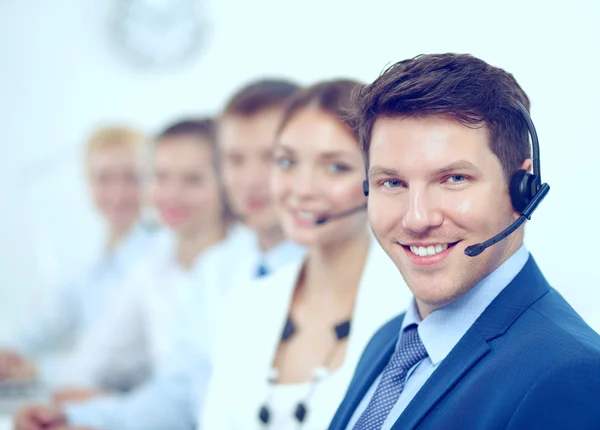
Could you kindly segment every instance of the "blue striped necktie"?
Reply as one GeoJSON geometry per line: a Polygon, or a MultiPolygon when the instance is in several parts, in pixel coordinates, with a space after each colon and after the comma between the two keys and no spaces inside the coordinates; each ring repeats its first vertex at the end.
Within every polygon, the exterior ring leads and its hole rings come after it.
{"type": "Polygon", "coordinates": [[[401,338],[399,346],[390,359],[384,370],[380,381],[366,409],[359,419],[353,430],[380,430],[383,424],[399,397],[404,387],[406,376],[409,370],[415,365],[428,356],[427,352],[419,337],[416,324],[411,324],[405,328],[401,338]]]}

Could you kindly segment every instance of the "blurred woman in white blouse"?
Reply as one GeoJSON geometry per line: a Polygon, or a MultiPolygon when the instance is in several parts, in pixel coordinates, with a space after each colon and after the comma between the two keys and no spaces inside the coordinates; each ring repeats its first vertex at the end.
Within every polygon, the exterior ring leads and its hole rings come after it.
{"type": "Polygon", "coordinates": [[[351,94],[360,84],[346,79],[318,84],[296,94],[287,105],[275,144],[271,189],[284,231],[288,238],[307,247],[307,258],[281,269],[269,278],[258,280],[232,298],[224,312],[213,376],[209,386],[206,402],[201,412],[199,429],[325,429],[342,399],[361,353],[378,326],[405,308],[410,298],[395,267],[373,238],[367,225],[366,202],[362,187],[365,171],[356,131],[344,118],[344,112],[351,107],[351,94]]]}

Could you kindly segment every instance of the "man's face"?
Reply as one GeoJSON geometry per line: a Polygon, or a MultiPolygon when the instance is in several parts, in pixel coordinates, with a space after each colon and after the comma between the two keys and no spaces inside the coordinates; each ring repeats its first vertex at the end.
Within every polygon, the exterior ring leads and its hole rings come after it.
{"type": "Polygon", "coordinates": [[[521,246],[522,229],[474,258],[466,256],[463,251],[470,245],[484,241],[506,228],[517,216],[512,207],[504,174],[499,160],[489,147],[489,132],[486,127],[468,128],[449,116],[431,116],[416,118],[379,118],[373,128],[370,151],[369,184],[369,217],[372,228],[381,245],[396,264],[416,299],[419,310],[423,318],[434,310],[451,303],[466,293],[478,282],[494,270],[521,246]]]}
{"type": "Polygon", "coordinates": [[[219,123],[219,141],[222,164],[222,170],[225,189],[233,210],[243,221],[248,227],[259,230],[266,229],[271,229],[278,224],[270,193],[269,183],[273,163],[272,156],[275,135],[281,119],[282,111],[279,107],[263,111],[249,117],[226,115],[219,123]]]}

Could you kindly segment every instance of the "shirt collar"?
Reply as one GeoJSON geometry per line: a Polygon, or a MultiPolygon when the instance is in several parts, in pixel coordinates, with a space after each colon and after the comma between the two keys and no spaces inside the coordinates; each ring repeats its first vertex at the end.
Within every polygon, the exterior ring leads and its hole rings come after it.
{"type": "MultiPolygon", "coordinates": [[[[200,274],[204,267],[206,256],[220,249],[225,249],[232,247],[239,251],[241,255],[247,252],[245,247],[249,240],[251,234],[246,227],[236,224],[228,228],[225,238],[211,245],[198,255],[195,259],[190,270],[191,273],[200,274]]],[[[176,265],[179,265],[175,258],[172,258],[176,265]]]]}
{"type": "Polygon", "coordinates": [[[305,248],[290,241],[286,240],[277,245],[266,252],[261,252],[261,256],[262,264],[264,264],[268,270],[275,270],[288,262],[293,261],[298,258],[302,258],[306,252],[305,248]]]}
{"type": "Polygon", "coordinates": [[[260,247],[257,234],[251,231],[249,243],[251,255],[254,255],[254,263],[253,267],[257,268],[262,265],[269,273],[292,261],[296,261],[296,259],[303,258],[306,252],[306,248],[288,240],[284,240],[267,251],[263,251],[260,247]]]}
{"type": "Polygon", "coordinates": [[[401,329],[401,333],[410,324],[418,324],[418,333],[434,366],[444,359],[456,345],[477,319],[506,286],[512,281],[525,265],[530,255],[524,245],[496,269],[477,284],[463,296],[454,302],[433,312],[421,321],[414,299],[409,304],[401,329]]]}

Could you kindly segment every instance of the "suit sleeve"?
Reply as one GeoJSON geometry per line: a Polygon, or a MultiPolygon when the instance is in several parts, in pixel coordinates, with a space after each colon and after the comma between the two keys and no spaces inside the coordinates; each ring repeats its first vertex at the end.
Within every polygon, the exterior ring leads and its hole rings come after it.
{"type": "Polygon", "coordinates": [[[550,429],[554,430],[585,429],[600,429],[600,356],[591,354],[584,357],[570,357],[564,362],[547,370],[543,376],[533,385],[516,410],[507,428],[511,430],[524,429],[550,429]]]}

